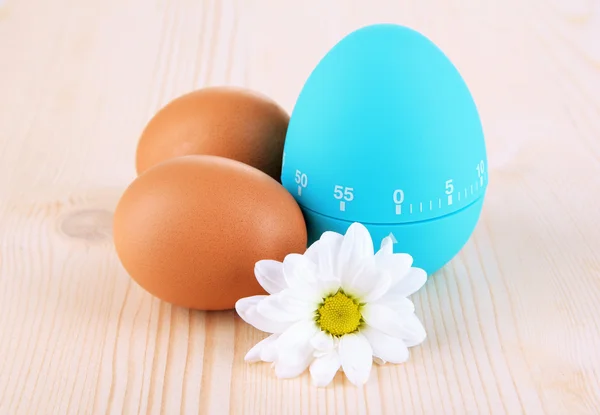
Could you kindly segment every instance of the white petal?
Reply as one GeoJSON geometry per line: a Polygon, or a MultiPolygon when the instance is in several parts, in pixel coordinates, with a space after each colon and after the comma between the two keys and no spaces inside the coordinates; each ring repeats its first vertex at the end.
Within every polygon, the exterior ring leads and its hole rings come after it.
{"type": "Polygon", "coordinates": [[[305,252],[304,255],[306,257],[316,264],[318,260],[321,242],[317,240],[310,245],[305,252]]]}
{"type": "Polygon", "coordinates": [[[313,385],[317,387],[324,387],[331,383],[339,369],[341,364],[340,359],[336,351],[317,358],[312,362],[309,369],[313,385]]]}
{"type": "Polygon", "coordinates": [[[409,357],[409,350],[403,341],[398,338],[390,336],[368,325],[361,330],[361,333],[367,338],[373,350],[373,356],[382,360],[382,361],[396,364],[406,362],[409,357]]]}
{"type": "Polygon", "coordinates": [[[311,338],[310,342],[312,346],[315,350],[321,354],[329,353],[334,347],[334,341],[332,336],[321,330],[320,330],[311,338]]]}
{"type": "Polygon", "coordinates": [[[355,221],[348,229],[342,240],[337,263],[337,272],[343,284],[346,283],[352,283],[357,275],[364,269],[366,260],[373,260],[374,254],[373,242],[369,233],[365,226],[355,221]]]}
{"type": "Polygon", "coordinates": [[[317,263],[320,274],[335,277],[339,280],[339,274],[337,271],[337,261],[344,236],[338,233],[330,231],[326,231],[321,236],[319,240],[319,244],[318,259],[317,263]]]}
{"type": "Polygon", "coordinates": [[[277,358],[277,351],[276,342],[278,335],[276,334],[271,336],[277,336],[269,344],[262,348],[260,356],[261,360],[265,362],[275,362],[277,358]]]}
{"type": "Polygon", "coordinates": [[[402,333],[402,324],[398,321],[407,316],[404,316],[399,314],[389,307],[378,303],[370,303],[363,306],[361,313],[363,318],[367,324],[384,332],[392,336],[401,337],[402,333]]]}
{"type": "Polygon", "coordinates": [[[387,363],[383,360],[379,358],[374,356],[373,359],[374,363],[378,364],[379,365],[383,365],[387,363]]]}
{"type": "MultiPolygon", "coordinates": [[[[260,354],[262,350],[263,345],[262,344],[263,340],[251,348],[246,354],[244,358],[245,361],[251,363],[257,362],[261,361],[260,356],[260,354]]],[[[270,336],[265,339],[266,341],[270,336]]]]}
{"type": "Polygon", "coordinates": [[[243,298],[237,301],[235,305],[236,312],[244,321],[259,330],[270,333],[282,333],[292,324],[288,322],[277,322],[261,314],[257,310],[257,305],[268,296],[262,295],[255,296],[243,298]]]}
{"type": "Polygon", "coordinates": [[[251,308],[256,306],[259,302],[267,298],[267,295],[257,295],[253,296],[242,298],[237,301],[235,305],[236,311],[239,315],[240,314],[244,313],[251,308]]]}
{"type": "Polygon", "coordinates": [[[288,255],[284,258],[283,265],[284,277],[290,288],[293,288],[293,284],[300,282],[312,282],[315,280],[316,270],[316,264],[306,256],[299,254],[293,253],[288,255]]]}
{"type": "Polygon", "coordinates": [[[276,342],[277,352],[277,360],[275,366],[275,372],[277,377],[282,378],[290,378],[298,376],[306,369],[313,359],[313,354],[314,350],[310,342],[311,338],[317,333],[318,329],[313,320],[306,320],[295,323],[291,326],[283,333],[279,337],[276,342]]]}
{"type": "Polygon", "coordinates": [[[369,291],[376,277],[376,268],[370,265],[373,261],[364,260],[362,264],[357,264],[356,268],[353,270],[351,279],[349,276],[350,274],[347,270],[341,279],[341,287],[346,293],[356,297],[361,301],[363,296],[369,291]]]}
{"type": "Polygon", "coordinates": [[[296,295],[307,300],[316,301],[320,300],[321,293],[319,287],[316,275],[317,269],[316,264],[311,261],[308,257],[298,254],[288,254],[283,261],[284,276],[288,287],[294,291],[296,295]]]}
{"type": "Polygon", "coordinates": [[[402,314],[402,315],[411,314],[415,312],[415,306],[413,302],[409,299],[403,296],[388,292],[388,293],[373,303],[379,304],[391,308],[395,312],[402,314]]]}
{"type": "Polygon", "coordinates": [[[246,353],[244,360],[251,363],[260,361],[271,362],[275,361],[276,354],[275,341],[279,336],[279,334],[272,334],[259,342],[246,353]]]}
{"type": "Polygon", "coordinates": [[[306,370],[313,360],[312,353],[312,348],[308,346],[303,347],[291,350],[278,350],[278,357],[275,363],[275,375],[279,378],[285,379],[297,377],[306,370]]]}
{"type": "Polygon", "coordinates": [[[245,313],[239,315],[243,320],[257,329],[264,332],[271,333],[281,333],[285,331],[291,324],[290,322],[277,322],[270,319],[264,316],[257,311],[256,307],[252,307],[245,313]]]}
{"type": "Polygon", "coordinates": [[[423,269],[412,267],[406,274],[405,276],[398,280],[395,284],[390,290],[390,292],[406,297],[410,296],[421,288],[427,281],[427,274],[423,269]]]}
{"type": "Polygon", "coordinates": [[[345,292],[358,298],[359,301],[363,303],[376,301],[387,293],[391,286],[391,279],[389,274],[385,271],[380,271],[375,265],[374,258],[367,258],[358,266],[360,267],[355,273],[354,280],[344,279],[342,282],[342,287],[345,292]]]}
{"type": "MultiPolygon", "coordinates": [[[[339,290],[340,286],[340,281],[330,276],[320,275],[317,283],[319,295],[318,296],[318,302],[322,301],[327,296],[335,294],[339,290]]],[[[314,296],[309,298],[315,298],[314,296]]]]}
{"type": "Polygon", "coordinates": [[[321,294],[321,298],[334,293],[340,288],[340,280],[337,275],[335,266],[340,245],[343,238],[341,234],[329,231],[327,231],[322,234],[320,239],[311,245],[304,255],[306,257],[316,265],[315,278],[317,282],[318,288],[321,294]]]}
{"type": "Polygon", "coordinates": [[[283,322],[295,322],[304,319],[311,318],[316,309],[316,305],[302,300],[287,294],[291,290],[287,289],[275,295],[268,296],[257,305],[257,311],[264,316],[269,318],[274,321],[283,322]]]}
{"type": "Polygon", "coordinates": [[[360,333],[344,335],[340,340],[339,349],[340,360],[342,368],[346,376],[351,383],[357,386],[365,385],[369,378],[373,361],[373,352],[369,341],[360,333]]]}
{"type": "Polygon", "coordinates": [[[405,343],[407,347],[412,347],[422,343],[427,337],[426,331],[423,325],[416,315],[414,314],[406,317],[404,322],[405,326],[405,334],[401,337],[405,343]]]}
{"type": "Polygon", "coordinates": [[[396,253],[398,254],[384,255],[377,254],[375,260],[379,269],[388,271],[392,278],[393,284],[403,279],[410,270],[413,263],[413,259],[411,255],[404,253],[396,253]]]}
{"type": "Polygon", "coordinates": [[[390,275],[386,272],[376,272],[365,272],[361,273],[354,282],[353,286],[351,290],[355,290],[361,293],[357,295],[361,302],[366,303],[376,301],[386,294],[389,290],[391,286],[391,280],[390,275]]]}
{"type": "Polygon", "coordinates": [[[392,237],[388,236],[384,238],[383,237],[380,247],[379,251],[376,254],[376,256],[389,255],[393,254],[393,242],[392,237]]]}
{"type": "Polygon", "coordinates": [[[410,326],[411,324],[409,318],[412,315],[408,313],[402,314],[396,312],[390,308],[381,304],[376,303],[374,304],[366,304],[362,310],[362,316],[366,323],[371,326],[382,331],[387,334],[394,337],[403,338],[406,336],[410,336],[413,330],[410,326]]]}
{"type": "Polygon", "coordinates": [[[319,330],[314,321],[306,319],[293,324],[284,332],[281,335],[277,340],[277,348],[281,351],[287,351],[291,349],[295,349],[302,348],[310,344],[310,340],[317,332],[319,330]]]}
{"type": "Polygon", "coordinates": [[[272,260],[260,260],[255,265],[254,272],[258,282],[269,294],[275,294],[287,288],[287,284],[284,277],[283,268],[283,264],[280,262],[272,260]]]}

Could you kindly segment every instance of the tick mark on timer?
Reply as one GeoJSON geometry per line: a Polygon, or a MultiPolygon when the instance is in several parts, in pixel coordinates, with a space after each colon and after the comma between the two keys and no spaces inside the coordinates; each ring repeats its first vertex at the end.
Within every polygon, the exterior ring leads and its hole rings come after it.
{"type": "Polygon", "coordinates": [[[340,201],[340,208],[339,206],[340,211],[345,211],[345,203],[344,201],[340,201]]]}
{"type": "Polygon", "coordinates": [[[401,213],[401,205],[396,205],[395,212],[396,210],[396,215],[400,215],[401,213]]]}

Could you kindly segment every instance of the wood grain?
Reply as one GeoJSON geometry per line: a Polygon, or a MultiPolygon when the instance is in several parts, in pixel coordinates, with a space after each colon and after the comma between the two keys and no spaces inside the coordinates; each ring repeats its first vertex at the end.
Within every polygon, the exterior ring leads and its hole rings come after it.
{"type": "Polygon", "coordinates": [[[591,0],[419,0],[244,1],[240,0],[125,0],[83,1],[2,0],[0,8],[0,414],[364,414],[596,414],[600,408],[600,76],[600,2],[591,0]],[[478,102],[487,138],[491,183],[479,226],[462,252],[413,297],[428,332],[428,340],[413,350],[408,364],[378,367],[366,387],[357,390],[340,375],[328,389],[314,389],[307,375],[288,381],[277,380],[268,364],[247,365],[242,361],[246,351],[265,335],[242,322],[233,312],[205,313],[176,308],[152,298],[129,279],[118,261],[111,240],[111,215],[122,190],[134,177],[134,153],[138,134],[154,112],[172,98],[201,86],[228,84],[257,89],[275,98],[290,112],[306,77],[321,56],[342,36],[361,25],[384,21],[409,25],[426,34],[444,50],[461,70],[478,102]]]}

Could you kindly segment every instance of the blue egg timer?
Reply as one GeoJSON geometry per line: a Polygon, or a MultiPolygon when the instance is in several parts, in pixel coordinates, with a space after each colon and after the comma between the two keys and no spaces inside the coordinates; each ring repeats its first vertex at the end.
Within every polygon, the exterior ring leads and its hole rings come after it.
{"type": "Polygon", "coordinates": [[[394,239],[394,252],[406,252],[413,256],[415,265],[433,274],[453,258],[470,238],[479,218],[488,181],[485,141],[476,105],[461,75],[441,50],[423,35],[409,28],[392,24],[379,24],[361,28],[348,35],[332,48],[311,73],[300,94],[291,115],[285,145],[281,180],[286,189],[295,197],[305,215],[310,245],[328,230],[344,233],[353,221],[367,226],[376,244],[389,234],[394,239]]]}

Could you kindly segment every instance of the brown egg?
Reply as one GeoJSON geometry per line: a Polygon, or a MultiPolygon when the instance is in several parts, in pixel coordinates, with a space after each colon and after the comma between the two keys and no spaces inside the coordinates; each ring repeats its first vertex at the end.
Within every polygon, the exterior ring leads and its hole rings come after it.
{"type": "Polygon", "coordinates": [[[138,143],[136,155],[136,169],[138,174],[162,161],[178,156],[199,154],[216,155],[244,162],[268,174],[276,180],[280,182],[281,166],[284,142],[289,120],[287,112],[271,99],[254,91],[233,87],[207,87],[176,98],[157,112],[144,129],[138,143]]]}
{"type": "Polygon", "coordinates": [[[143,288],[160,299],[179,306],[203,310],[215,310],[232,309],[239,298],[265,293],[254,277],[254,265],[260,259],[272,259],[280,261],[289,253],[302,253],[306,250],[307,238],[305,223],[299,206],[283,186],[261,171],[237,161],[216,156],[201,155],[180,157],[166,161],[147,170],[135,179],[122,195],[114,215],[113,232],[116,251],[126,271],[143,288]]]}

